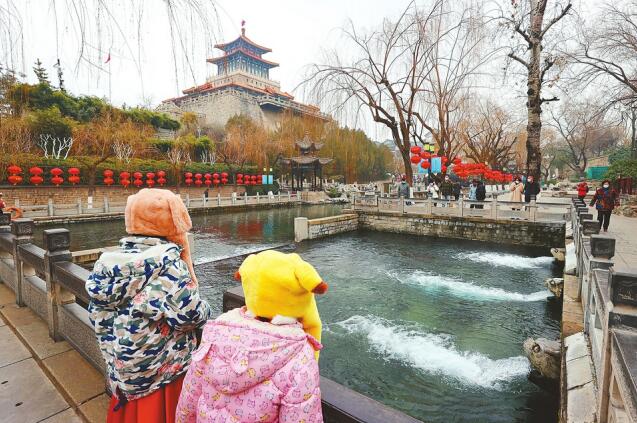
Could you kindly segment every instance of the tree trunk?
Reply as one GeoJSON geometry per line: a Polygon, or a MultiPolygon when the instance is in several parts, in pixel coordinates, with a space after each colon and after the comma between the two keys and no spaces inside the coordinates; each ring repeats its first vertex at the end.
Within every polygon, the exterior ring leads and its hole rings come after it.
{"type": "Polygon", "coordinates": [[[630,157],[633,159],[637,159],[637,110],[633,107],[631,110],[631,148],[630,157]]]}
{"type": "Polygon", "coordinates": [[[413,184],[413,177],[412,164],[410,158],[410,153],[408,150],[405,152],[401,150],[401,154],[403,161],[405,170],[404,173],[406,177],[406,180],[410,186],[413,184]]]}
{"type": "Polygon", "coordinates": [[[531,59],[529,63],[527,89],[527,111],[528,115],[527,128],[527,139],[526,143],[527,157],[526,171],[528,175],[532,175],[538,180],[541,173],[541,151],[540,147],[542,122],[541,121],[541,84],[542,84],[540,72],[541,60],[541,45],[538,41],[531,50],[531,59]]]}
{"type": "Polygon", "coordinates": [[[97,166],[88,166],[88,175],[89,179],[88,186],[88,197],[93,197],[95,193],[96,178],[97,166]]]}

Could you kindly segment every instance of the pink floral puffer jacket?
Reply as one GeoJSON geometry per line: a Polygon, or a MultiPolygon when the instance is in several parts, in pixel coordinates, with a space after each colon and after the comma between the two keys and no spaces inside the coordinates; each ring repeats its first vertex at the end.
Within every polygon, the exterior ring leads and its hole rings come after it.
{"type": "Polygon", "coordinates": [[[304,332],[301,324],[292,319],[275,317],[271,322],[263,322],[251,316],[244,308],[233,310],[206,324],[200,348],[193,353],[191,365],[184,382],[176,414],[177,422],[213,422],[218,423],[239,422],[243,423],[264,422],[318,423],[323,421],[321,407],[318,364],[314,357],[314,351],[322,347],[313,337],[304,332]]]}

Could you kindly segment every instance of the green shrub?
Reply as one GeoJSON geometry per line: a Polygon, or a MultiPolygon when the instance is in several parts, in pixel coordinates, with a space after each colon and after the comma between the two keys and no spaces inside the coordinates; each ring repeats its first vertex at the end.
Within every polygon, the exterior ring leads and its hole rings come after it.
{"type": "Polygon", "coordinates": [[[605,178],[612,179],[616,179],[621,176],[622,177],[628,177],[637,178],[637,159],[623,159],[615,162],[611,164],[606,174],[605,173],[605,178]]]}

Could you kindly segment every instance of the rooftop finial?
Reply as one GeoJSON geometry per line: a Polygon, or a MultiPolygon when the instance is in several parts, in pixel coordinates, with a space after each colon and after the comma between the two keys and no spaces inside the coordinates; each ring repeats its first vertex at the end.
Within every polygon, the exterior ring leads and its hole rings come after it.
{"type": "Polygon", "coordinates": [[[245,22],[246,24],[245,20],[242,20],[241,23],[241,32],[242,36],[245,36],[245,22]]]}

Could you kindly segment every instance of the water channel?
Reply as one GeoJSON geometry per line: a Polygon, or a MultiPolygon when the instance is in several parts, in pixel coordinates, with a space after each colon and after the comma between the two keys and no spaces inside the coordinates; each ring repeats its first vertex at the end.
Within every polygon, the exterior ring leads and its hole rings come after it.
{"type": "MultiPolygon", "coordinates": [[[[302,244],[295,250],[315,266],[330,286],[329,294],[319,299],[319,307],[324,324],[324,348],[320,364],[323,375],[427,422],[556,422],[557,398],[527,381],[529,366],[520,346],[528,336],[554,338],[559,336],[559,311],[542,284],[544,278],[558,275],[560,269],[539,250],[468,241],[416,237],[385,233],[357,232],[302,244]]],[[[202,294],[219,313],[222,292],[235,284],[231,277],[240,260],[211,263],[211,260],[243,253],[256,249],[291,242],[293,238],[293,218],[297,216],[319,217],[339,213],[339,206],[313,206],[200,216],[193,216],[197,268],[202,294]]],[[[71,224],[73,250],[115,244],[124,232],[122,220],[110,222],[71,224]]]]}

